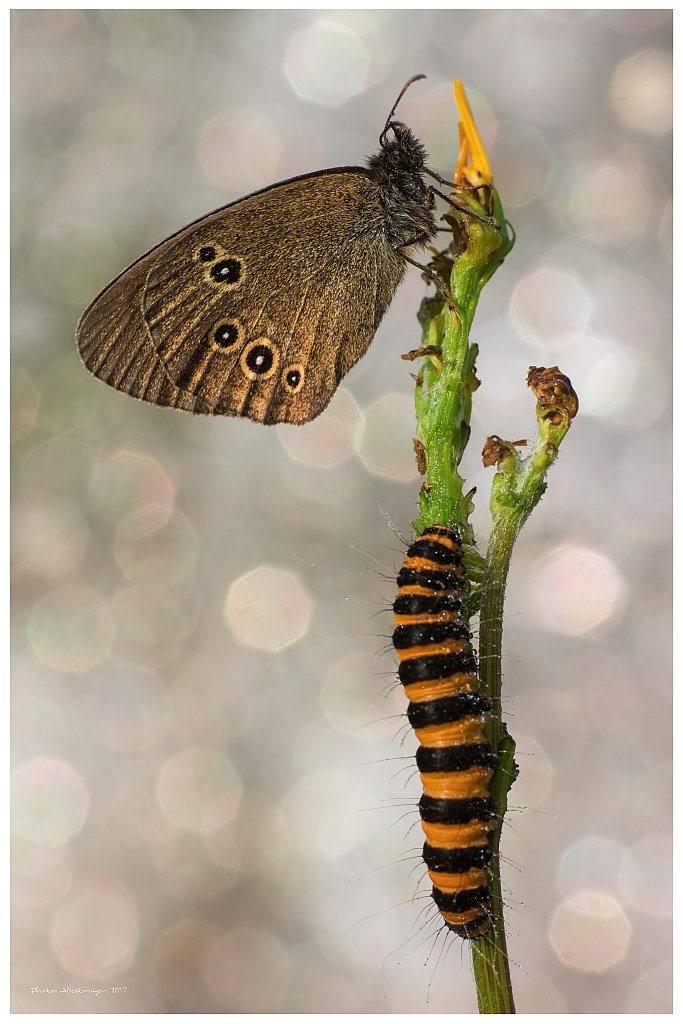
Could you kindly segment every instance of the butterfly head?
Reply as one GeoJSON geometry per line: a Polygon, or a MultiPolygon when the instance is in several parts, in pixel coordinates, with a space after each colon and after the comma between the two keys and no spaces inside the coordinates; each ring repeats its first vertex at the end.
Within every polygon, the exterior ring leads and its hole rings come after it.
{"type": "Polygon", "coordinates": [[[384,167],[397,173],[406,172],[420,174],[424,168],[426,159],[426,150],[421,142],[404,123],[396,121],[392,121],[387,123],[379,138],[381,150],[378,155],[384,167]]]}
{"type": "Polygon", "coordinates": [[[423,145],[404,123],[393,119],[396,110],[407,89],[415,82],[426,78],[422,73],[412,77],[405,83],[391,109],[379,138],[380,151],[374,159],[375,163],[379,163],[387,172],[397,174],[406,173],[420,174],[424,168],[426,157],[426,152],[423,145]]]}
{"type": "Polygon", "coordinates": [[[368,160],[369,174],[375,181],[383,197],[382,201],[386,214],[385,226],[390,243],[396,247],[428,241],[436,231],[433,210],[435,203],[433,192],[423,179],[427,154],[422,143],[405,124],[395,121],[388,121],[381,135],[379,151],[368,160]]]}

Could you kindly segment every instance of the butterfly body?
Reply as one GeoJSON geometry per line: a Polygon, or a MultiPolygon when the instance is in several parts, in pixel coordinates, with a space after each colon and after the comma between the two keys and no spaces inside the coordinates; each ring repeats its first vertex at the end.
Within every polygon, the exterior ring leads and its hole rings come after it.
{"type": "Polygon", "coordinates": [[[433,194],[423,179],[425,152],[420,142],[403,124],[391,123],[392,137],[383,132],[380,151],[363,167],[333,168],[284,181],[208,214],[165,240],[131,265],[97,296],[81,317],[77,331],[77,347],[88,370],[120,391],[152,403],[201,414],[237,415],[265,423],[310,421],[325,408],[342,378],[365,353],[405,271],[404,253],[413,245],[425,244],[436,231],[433,194]]]}

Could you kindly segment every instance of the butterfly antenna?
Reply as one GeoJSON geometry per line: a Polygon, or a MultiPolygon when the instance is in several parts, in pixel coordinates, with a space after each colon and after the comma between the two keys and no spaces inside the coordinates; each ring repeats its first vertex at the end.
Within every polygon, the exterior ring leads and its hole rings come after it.
{"type": "Polygon", "coordinates": [[[382,144],[397,108],[408,88],[415,82],[426,78],[426,75],[421,73],[413,76],[404,84],[388,116],[383,130],[380,136],[380,144],[382,144]]]}

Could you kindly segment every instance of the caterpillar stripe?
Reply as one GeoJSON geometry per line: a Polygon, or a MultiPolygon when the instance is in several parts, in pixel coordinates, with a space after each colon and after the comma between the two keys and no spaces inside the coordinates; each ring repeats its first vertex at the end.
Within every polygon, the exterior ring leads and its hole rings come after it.
{"type": "Polygon", "coordinates": [[[487,792],[497,759],[482,730],[490,713],[490,703],[479,691],[477,666],[460,598],[465,580],[460,536],[450,528],[433,525],[417,538],[408,550],[397,578],[398,593],[393,605],[394,623],[393,643],[399,660],[399,676],[409,701],[407,715],[420,743],[416,758],[424,792],[418,805],[425,837],[423,856],[432,885],[432,897],[448,928],[462,938],[473,939],[485,933],[491,925],[489,867],[492,856],[490,833],[496,823],[496,806],[487,792]]]}

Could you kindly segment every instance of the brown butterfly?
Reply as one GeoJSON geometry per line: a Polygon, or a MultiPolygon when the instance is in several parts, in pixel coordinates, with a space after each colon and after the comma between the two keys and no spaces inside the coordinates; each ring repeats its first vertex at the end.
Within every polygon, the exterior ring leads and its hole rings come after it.
{"type": "Polygon", "coordinates": [[[404,85],[380,136],[380,150],[362,167],[333,168],[299,176],[263,189],[202,217],[157,245],[116,277],[90,304],[79,321],[76,338],[80,356],[90,372],[116,389],[153,404],[178,408],[192,413],[242,416],[264,423],[311,421],[326,407],[343,377],[366,352],[401,280],[413,245],[425,245],[436,233],[434,188],[424,182],[426,157],[424,146],[405,125],[391,119],[406,89],[420,74],[404,85]]]}

